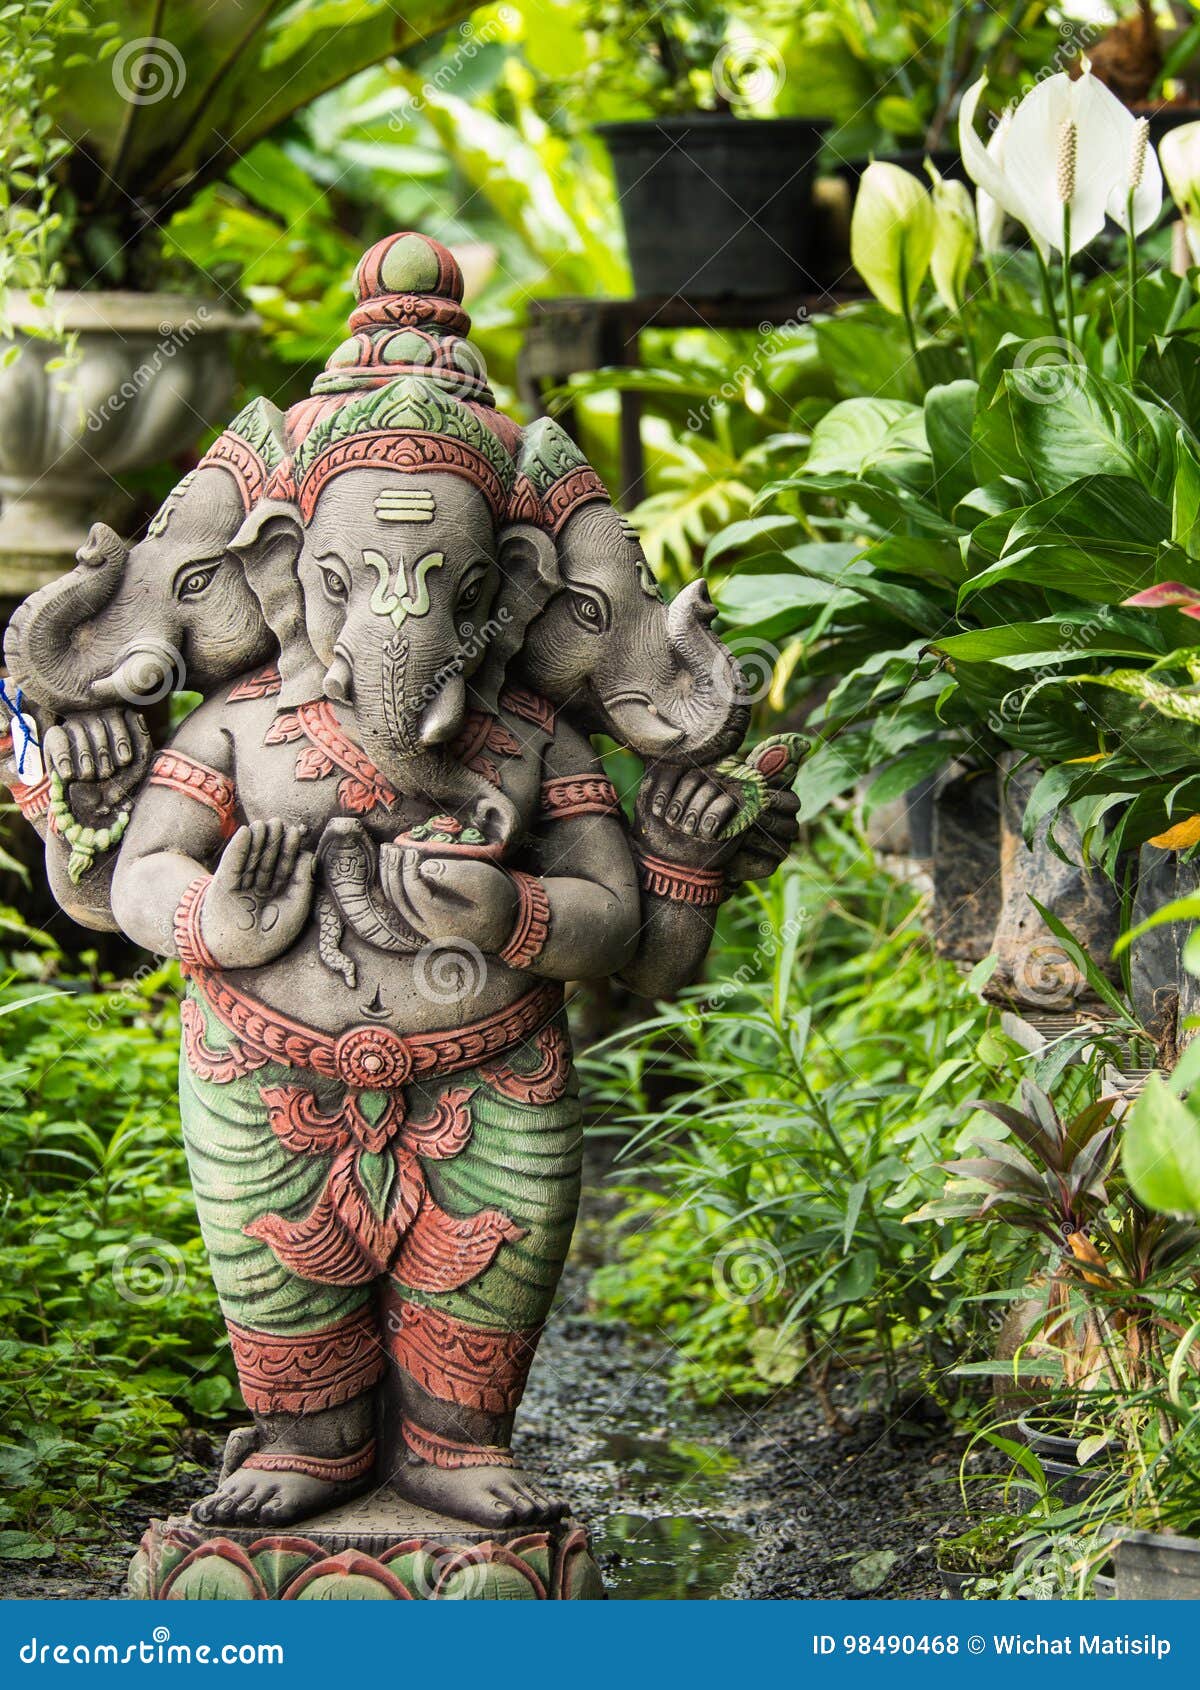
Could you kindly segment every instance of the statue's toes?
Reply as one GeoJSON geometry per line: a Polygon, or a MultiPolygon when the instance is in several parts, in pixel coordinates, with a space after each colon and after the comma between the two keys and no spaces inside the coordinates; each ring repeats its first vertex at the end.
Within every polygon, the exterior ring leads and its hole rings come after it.
{"type": "Polygon", "coordinates": [[[240,1522],[250,1522],[262,1518],[265,1506],[278,1495],[278,1487],[273,1483],[265,1487],[254,1486],[240,1501],[235,1512],[235,1518],[240,1522]]]}
{"type": "Polygon", "coordinates": [[[213,1493],[196,1504],[192,1510],[194,1517],[206,1524],[228,1524],[235,1520],[242,1503],[250,1492],[245,1484],[232,1479],[221,1486],[213,1493]]]}

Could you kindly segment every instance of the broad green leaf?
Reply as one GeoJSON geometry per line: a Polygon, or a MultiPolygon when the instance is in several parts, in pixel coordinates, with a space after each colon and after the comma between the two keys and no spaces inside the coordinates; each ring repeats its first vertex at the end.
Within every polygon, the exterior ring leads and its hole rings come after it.
{"type": "Polygon", "coordinates": [[[1188,1103],[1179,1098],[1158,1074],[1151,1072],[1127,1119],[1123,1149],[1124,1169],[1136,1194],[1147,1206],[1170,1213],[1200,1215],[1200,1124],[1188,1103]]]}
{"type": "Polygon", "coordinates": [[[812,474],[848,472],[858,476],[875,467],[896,464],[896,459],[928,458],[922,408],[894,399],[854,398],[835,405],[815,427],[805,472],[812,474]]]}

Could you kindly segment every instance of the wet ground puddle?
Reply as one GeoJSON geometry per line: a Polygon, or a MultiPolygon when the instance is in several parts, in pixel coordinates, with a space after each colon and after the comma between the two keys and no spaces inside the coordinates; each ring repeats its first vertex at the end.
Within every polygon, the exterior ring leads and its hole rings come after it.
{"type": "Polygon", "coordinates": [[[703,1443],[676,1436],[622,1430],[598,1439],[597,1464],[612,1471],[614,1501],[619,1504],[623,1490],[633,1493],[630,1511],[613,1511],[591,1521],[592,1546],[612,1598],[656,1600],[715,1598],[734,1572],[751,1539],[730,1524],[723,1504],[729,1476],[737,1465],[728,1455],[703,1443]]]}

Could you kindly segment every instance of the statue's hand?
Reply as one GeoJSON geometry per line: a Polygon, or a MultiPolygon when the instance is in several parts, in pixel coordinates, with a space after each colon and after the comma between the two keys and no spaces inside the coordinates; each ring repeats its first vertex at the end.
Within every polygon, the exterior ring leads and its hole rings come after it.
{"type": "Polygon", "coordinates": [[[739,795],[733,783],[709,770],[664,763],[649,763],[637,794],[634,827],[635,840],[653,854],[690,868],[720,868],[736,850],[738,840],[721,837],[739,809],[739,795]]]}
{"type": "Polygon", "coordinates": [[[285,952],[297,939],[307,920],[313,897],[314,852],[302,849],[304,829],[277,819],[239,827],[226,846],[204,898],[201,919],[201,936],[220,967],[226,968],[259,967],[285,952]]]}
{"type": "Polygon", "coordinates": [[[154,749],[143,716],[131,709],[107,708],[74,714],[45,732],[42,749],[45,762],[61,779],[74,818],[85,825],[100,828],[110,825],[141,785],[154,749]]]}
{"type": "Polygon", "coordinates": [[[457,941],[474,946],[485,954],[497,954],[511,935],[517,912],[517,891],[507,874],[493,863],[470,858],[430,855],[387,844],[380,847],[380,881],[385,893],[407,923],[431,942],[457,941]]]}
{"type": "Polygon", "coordinates": [[[746,757],[728,757],[711,769],[695,769],[665,764],[649,763],[636,803],[635,836],[647,849],[669,861],[696,868],[725,868],[730,881],[766,877],[782,862],[798,833],[798,802],[791,790],[805,743],[801,735],[787,733],[764,739],[746,757]]]}
{"type": "Polygon", "coordinates": [[[738,848],[726,863],[726,877],[730,884],[737,885],[747,880],[768,879],[787,857],[799,834],[800,799],[791,791],[769,793],[764,808],[747,832],[737,840],[738,848]]]}

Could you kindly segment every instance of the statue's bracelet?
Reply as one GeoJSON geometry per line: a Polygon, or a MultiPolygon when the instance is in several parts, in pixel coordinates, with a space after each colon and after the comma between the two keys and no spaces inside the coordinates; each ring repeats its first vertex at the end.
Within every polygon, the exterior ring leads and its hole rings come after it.
{"type": "Polygon", "coordinates": [[[212,969],[219,965],[204,940],[201,931],[201,917],[205,897],[212,880],[212,874],[202,874],[193,879],[185,889],[176,908],[173,924],[173,933],[177,954],[185,973],[198,969],[212,969]]]}
{"type": "Polygon", "coordinates": [[[512,933],[498,955],[500,961],[513,968],[529,968],[545,948],[550,929],[550,909],[548,896],[542,879],[515,869],[508,872],[517,893],[517,912],[512,933]]]}
{"type": "Polygon", "coordinates": [[[687,867],[635,849],[639,881],[643,891],[654,897],[704,907],[719,904],[727,894],[724,870],[687,867]]]}

